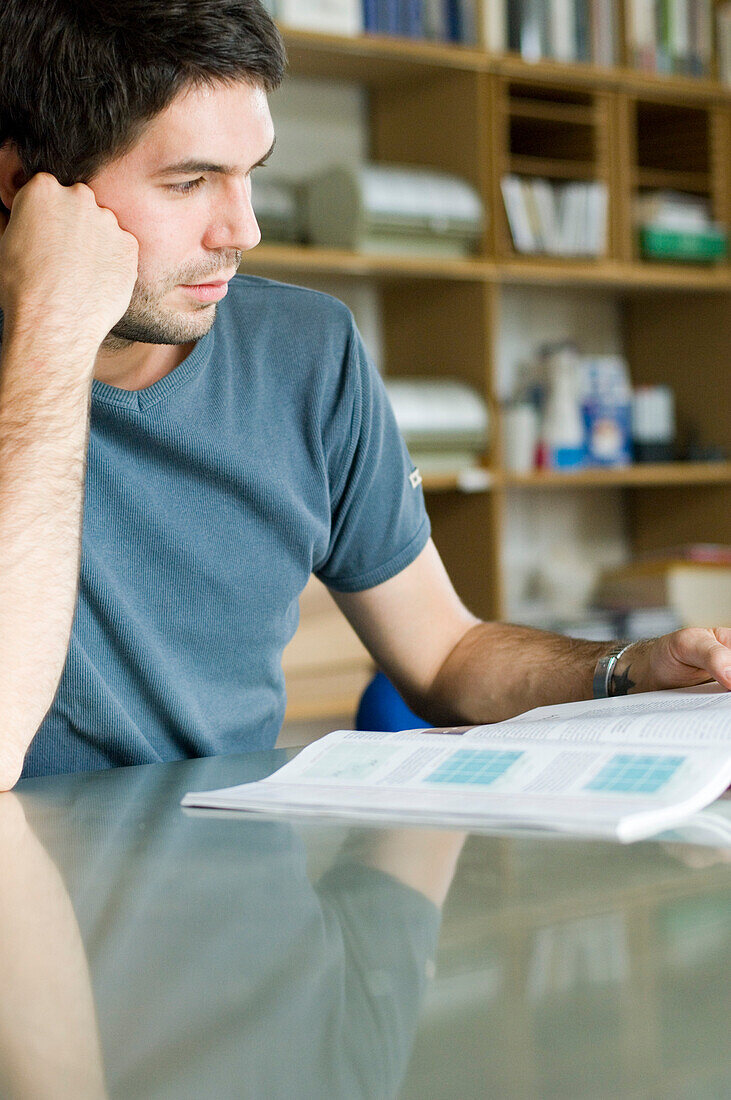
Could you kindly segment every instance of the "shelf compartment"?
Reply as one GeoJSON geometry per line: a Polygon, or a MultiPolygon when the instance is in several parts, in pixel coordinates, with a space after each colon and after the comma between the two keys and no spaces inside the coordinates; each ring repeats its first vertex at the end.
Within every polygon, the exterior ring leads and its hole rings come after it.
{"type": "Polygon", "coordinates": [[[635,122],[636,164],[639,169],[658,169],[677,172],[708,173],[710,165],[709,112],[702,106],[690,106],[677,102],[638,99],[635,103],[635,122]]]}
{"type": "Polygon", "coordinates": [[[546,159],[545,149],[549,148],[551,152],[550,160],[563,161],[569,163],[585,163],[594,169],[596,132],[593,123],[573,123],[547,118],[537,118],[511,113],[510,124],[510,149],[512,158],[546,159]]]}
{"type": "Polygon", "coordinates": [[[491,314],[495,292],[493,287],[476,284],[462,284],[434,281],[415,283],[400,282],[384,283],[380,292],[384,374],[409,378],[429,376],[455,379],[471,385],[481,395],[489,397],[489,382],[491,374],[491,314]]]}
{"type": "MultiPolygon", "coordinates": [[[[607,251],[611,255],[614,236],[611,183],[611,95],[606,91],[561,81],[536,78],[530,80],[496,76],[490,78],[494,122],[491,153],[494,173],[498,181],[507,175],[561,182],[597,182],[606,186],[610,199],[608,213],[607,251]]],[[[493,243],[497,257],[513,259],[521,256],[515,248],[499,184],[493,192],[494,219],[493,243]]],[[[564,259],[543,253],[547,259],[564,259]]]]}
{"type": "Polygon", "coordinates": [[[731,203],[728,179],[729,137],[728,110],[723,104],[711,100],[703,101],[659,92],[655,95],[621,94],[617,96],[615,116],[616,148],[614,186],[620,218],[617,246],[618,255],[625,260],[640,260],[638,235],[633,216],[634,200],[640,190],[671,190],[707,197],[713,219],[726,223],[731,215],[731,203]]]}
{"type": "MultiPolygon", "coordinates": [[[[731,395],[726,379],[731,333],[731,293],[721,297],[709,294],[689,295],[681,291],[667,296],[651,295],[625,300],[623,322],[625,351],[634,385],[668,384],[674,392],[678,437],[682,441],[692,434],[703,446],[723,449],[728,457],[731,395]]],[[[711,476],[716,466],[718,485],[724,485],[724,470],[731,468],[731,462],[701,465],[696,477],[701,477],[704,466],[711,476]]],[[[696,464],[687,464],[686,468],[692,472],[696,464]]]]}
{"type": "MultiPolygon", "coordinates": [[[[506,143],[511,159],[521,158],[591,165],[595,174],[600,149],[604,116],[602,100],[593,93],[559,85],[532,82],[504,81],[501,87],[500,106],[505,116],[503,127],[506,143]],[[545,148],[551,149],[551,157],[546,157],[545,148]]],[[[558,173],[563,176],[564,169],[559,168],[558,173]]]]}

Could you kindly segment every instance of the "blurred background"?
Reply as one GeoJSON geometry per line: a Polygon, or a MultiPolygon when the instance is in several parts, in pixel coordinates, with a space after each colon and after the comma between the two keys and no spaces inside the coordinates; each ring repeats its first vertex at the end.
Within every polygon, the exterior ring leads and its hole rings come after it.
{"type": "MultiPolygon", "coordinates": [[[[326,290],[349,304],[386,386],[424,485],[436,543],[463,600],[474,613],[598,639],[645,636],[684,626],[731,621],[731,404],[728,381],[731,311],[728,227],[731,220],[731,1],[715,0],[275,0],[266,4],[282,28],[290,60],[289,77],[271,101],[278,146],[266,169],[254,175],[254,202],[264,240],[243,262],[242,271],[326,290]]],[[[358,700],[375,669],[322,586],[313,580],[302,598],[300,630],[285,654],[289,704],[282,740],[292,744],[353,720],[358,700]]]]}

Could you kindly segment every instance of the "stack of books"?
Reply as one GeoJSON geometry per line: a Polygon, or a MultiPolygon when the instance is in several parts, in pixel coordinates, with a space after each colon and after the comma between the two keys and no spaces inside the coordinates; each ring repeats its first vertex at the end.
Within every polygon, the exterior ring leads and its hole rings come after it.
{"type": "Polygon", "coordinates": [[[625,0],[629,62],[635,67],[645,71],[706,77],[711,75],[713,50],[713,0],[625,0]]]}
{"type": "Polygon", "coordinates": [[[546,59],[568,62],[584,61],[602,65],[613,65],[618,61],[619,25],[619,6],[616,0],[489,0],[483,6],[485,45],[493,52],[515,51],[530,62],[546,59]]]}
{"type": "Polygon", "coordinates": [[[723,260],[727,252],[727,232],[725,228],[713,221],[708,197],[672,191],[644,191],[635,199],[634,216],[638,230],[641,255],[646,259],[694,262],[710,262],[723,260]]]}
{"type": "Polygon", "coordinates": [[[666,608],[673,611],[682,625],[696,627],[711,627],[727,622],[731,613],[731,547],[717,544],[688,544],[649,556],[603,573],[595,594],[597,606],[615,611],[631,611],[666,608]]]}
{"type": "Polygon", "coordinates": [[[523,178],[511,175],[503,178],[501,185],[508,219],[515,248],[519,252],[529,254],[545,254],[559,256],[602,256],[606,249],[608,192],[605,184],[597,182],[574,182],[561,184],[538,178],[523,178]]]}

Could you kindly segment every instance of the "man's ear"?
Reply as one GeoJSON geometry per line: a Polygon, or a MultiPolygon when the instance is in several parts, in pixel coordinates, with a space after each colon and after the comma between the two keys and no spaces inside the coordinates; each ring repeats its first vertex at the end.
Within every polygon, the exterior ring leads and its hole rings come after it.
{"type": "Polygon", "coordinates": [[[6,209],[10,210],[16,194],[27,181],[27,179],[14,142],[8,140],[0,146],[0,202],[6,209]]]}

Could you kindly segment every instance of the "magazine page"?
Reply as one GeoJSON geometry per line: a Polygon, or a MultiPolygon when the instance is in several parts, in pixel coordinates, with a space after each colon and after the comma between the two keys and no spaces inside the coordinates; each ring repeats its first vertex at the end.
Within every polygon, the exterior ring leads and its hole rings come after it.
{"type": "Polygon", "coordinates": [[[731,746],[731,693],[715,684],[691,689],[644,693],[607,699],[584,701],[534,709],[504,722],[474,727],[466,731],[465,736],[471,740],[494,741],[509,739],[573,742],[598,742],[605,744],[681,745],[685,748],[709,746],[731,746]]]}
{"type": "Polygon", "coordinates": [[[681,693],[657,693],[669,696],[660,721],[674,731],[678,704],[687,730],[712,713],[715,732],[682,740],[674,732],[666,745],[660,738],[649,713],[619,716],[617,708],[608,708],[606,718],[519,720],[471,729],[393,733],[338,731],[305,748],[293,761],[265,780],[222,791],[186,795],[184,805],[282,812],[316,812],[366,820],[420,821],[473,828],[498,822],[633,839],[670,826],[720,795],[731,781],[731,715],[729,695],[701,695],[694,709],[678,703],[681,693]],[[721,700],[720,716],[715,713],[713,700],[721,700]],[[650,725],[651,731],[644,743],[641,734],[650,725]],[[716,725],[726,728],[725,741],[716,725]],[[534,730],[545,727],[544,736],[534,730]]]}

